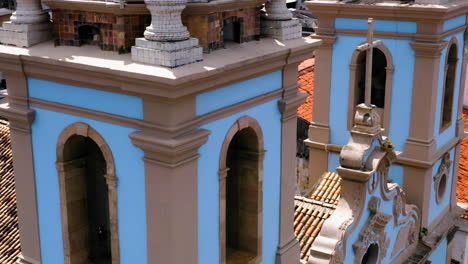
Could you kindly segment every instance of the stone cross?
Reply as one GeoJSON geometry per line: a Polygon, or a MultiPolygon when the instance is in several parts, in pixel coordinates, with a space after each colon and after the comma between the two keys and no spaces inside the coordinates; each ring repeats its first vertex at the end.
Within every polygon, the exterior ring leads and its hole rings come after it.
{"type": "Polygon", "coordinates": [[[382,45],[382,41],[378,40],[374,41],[373,38],[374,31],[373,33],[374,23],[373,18],[369,18],[368,23],[367,42],[361,45],[356,48],[357,51],[366,51],[366,64],[365,87],[365,100],[364,102],[366,106],[371,106],[371,96],[372,76],[373,54],[373,48],[382,45]]]}

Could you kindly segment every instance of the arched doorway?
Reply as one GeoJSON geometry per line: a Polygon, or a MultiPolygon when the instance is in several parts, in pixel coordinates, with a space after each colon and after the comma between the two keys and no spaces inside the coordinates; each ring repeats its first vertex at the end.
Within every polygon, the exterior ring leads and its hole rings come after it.
{"type": "Polygon", "coordinates": [[[374,243],[372,244],[371,244],[364,255],[362,259],[361,264],[376,264],[379,258],[379,248],[378,244],[374,243]]]}
{"type": "Polygon", "coordinates": [[[228,133],[222,151],[220,177],[220,239],[221,263],[234,264],[243,263],[247,264],[260,263],[262,254],[262,221],[263,215],[262,211],[263,183],[263,137],[260,127],[256,121],[249,117],[243,117],[237,121],[228,133]]]}
{"type": "Polygon", "coordinates": [[[57,165],[59,176],[62,216],[62,225],[65,261],[66,264],[112,264],[119,263],[118,237],[117,230],[116,178],[114,174],[113,160],[109,149],[100,135],[93,129],[82,123],[77,123],[65,129],[59,139],[57,165]]]}

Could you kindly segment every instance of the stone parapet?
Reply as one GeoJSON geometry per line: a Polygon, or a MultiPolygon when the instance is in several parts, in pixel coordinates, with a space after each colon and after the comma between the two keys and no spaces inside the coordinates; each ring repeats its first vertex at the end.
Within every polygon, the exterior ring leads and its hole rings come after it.
{"type": "Polygon", "coordinates": [[[51,38],[52,27],[51,23],[31,24],[16,24],[12,22],[4,22],[2,28],[0,28],[0,43],[18,46],[21,47],[29,47],[33,45],[47,40],[51,38]]]}
{"type": "Polygon", "coordinates": [[[281,40],[285,40],[296,39],[302,37],[302,27],[298,19],[293,19],[289,20],[263,20],[261,26],[261,31],[263,36],[275,38],[281,40]]]}
{"type": "Polygon", "coordinates": [[[132,47],[132,60],[135,61],[144,63],[160,65],[168,67],[175,67],[203,60],[203,49],[198,44],[198,39],[192,38],[183,41],[171,42],[163,42],[147,40],[144,38],[137,38],[135,47],[132,47]]]}

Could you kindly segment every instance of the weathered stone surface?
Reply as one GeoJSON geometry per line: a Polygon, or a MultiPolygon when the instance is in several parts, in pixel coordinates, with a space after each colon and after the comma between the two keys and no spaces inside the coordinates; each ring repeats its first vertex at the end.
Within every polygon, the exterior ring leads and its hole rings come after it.
{"type": "Polygon", "coordinates": [[[33,45],[47,40],[52,37],[51,30],[51,23],[33,24],[15,24],[11,22],[4,22],[2,28],[0,28],[0,43],[18,46],[21,47],[29,47],[33,45]]]}
{"type": "Polygon", "coordinates": [[[302,37],[302,27],[298,19],[293,19],[289,20],[262,20],[262,26],[261,31],[263,36],[275,38],[279,40],[287,40],[294,39],[302,37]]]}
{"type": "Polygon", "coordinates": [[[135,61],[144,63],[160,65],[168,67],[176,67],[202,60],[203,58],[203,51],[202,47],[198,46],[198,39],[192,38],[184,41],[170,42],[160,42],[147,40],[143,38],[136,39],[136,46],[132,47],[132,60],[135,61]]]}

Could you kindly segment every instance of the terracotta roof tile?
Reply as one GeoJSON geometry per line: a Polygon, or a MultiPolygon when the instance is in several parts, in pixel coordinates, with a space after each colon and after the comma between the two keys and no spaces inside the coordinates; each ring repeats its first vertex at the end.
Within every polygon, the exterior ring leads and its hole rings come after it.
{"type": "Polygon", "coordinates": [[[315,58],[311,58],[302,62],[299,66],[299,70],[298,83],[302,84],[299,89],[300,91],[308,94],[308,96],[305,103],[298,107],[298,116],[303,119],[310,123],[312,121],[313,107],[313,94],[314,86],[315,64],[315,58]]]}
{"type": "Polygon", "coordinates": [[[20,253],[20,244],[16,203],[16,198],[12,155],[10,137],[8,123],[4,121],[0,121],[0,264],[11,264],[15,263],[20,253]]]}
{"type": "MultiPolygon", "coordinates": [[[[468,136],[462,141],[460,155],[459,169],[457,190],[457,194],[458,202],[463,203],[468,203],[468,136]]],[[[468,131],[468,110],[464,108],[463,113],[465,121],[465,131],[468,131]]]]}
{"type": "Polygon", "coordinates": [[[320,182],[312,189],[310,197],[295,197],[294,231],[297,239],[300,243],[301,249],[301,260],[306,261],[310,254],[309,252],[312,244],[319,233],[324,223],[334,211],[338,203],[340,197],[341,185],[341,177],[336,173],[327,172],[322,175],[320,182]]]}

